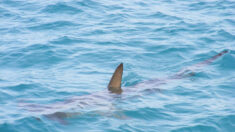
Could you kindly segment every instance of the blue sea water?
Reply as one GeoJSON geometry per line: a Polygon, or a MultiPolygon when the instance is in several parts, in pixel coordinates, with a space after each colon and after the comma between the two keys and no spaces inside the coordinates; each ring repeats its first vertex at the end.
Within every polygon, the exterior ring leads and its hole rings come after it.
{"type": "MultiPolygon", "coordinates": [[[[235,0],[199,0],[195,1],[181,0],[146,0],[59,0],[0,0],[0,132],[47,132],[110,131],[126,131],[193,132],[233,132],[235,127],[235,0]],[[39,112],[32,111],[22,108],[19,104],[25,101],[38,105],[52,105],[74,97],[83,98],[87,106],[82,109],[76,109],[76,104],[72,110],[83,113],[66,119],[66,124],[46,118],[39,112]],[[213,56],[224,50],[229,50],[229,52],[208,65],[194,71],[194,76],[171,81],[161,85],[152,86],[161,90],[150,90],[151,94],[141,92],[125,93],[125,89],[146,80],[166,78],[185,68],[189,67],[213,56]],[[122,61],[124,65],[124,71],[122,84],[125,97],[121,95],[102,99],[93,104],[89,104],[90,95],[102,91],[106,91],[108,83],[116,66],[122,61]]],[[[110,96],[108,93],[100,96],[110,96]]],[[[145,85],[137,88],[144,89],[145,85]]],[[[69,111],[70,107],[63,112],[69,111]]]]}

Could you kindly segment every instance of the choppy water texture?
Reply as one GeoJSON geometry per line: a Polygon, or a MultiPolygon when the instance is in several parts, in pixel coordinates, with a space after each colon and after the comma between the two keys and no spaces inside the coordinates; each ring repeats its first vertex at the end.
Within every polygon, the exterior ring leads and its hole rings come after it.
{"type": "MultiPolygon", "coordinates": [[[[183,0],[179,1],[173,0],[91,0],[0,0],[0,7],[0,132],[34,132],[93,131],[166,131],[179,132],[183,131],[232,132],[235,128],[235,2],[231,0],[201,0],[193,1],[183,0]],[[184,68],[200,62],[226,49],[230,52],[211,64],[195,71],[195,76],[169,82],[165,84],[153,87],[162,90],[150,90],[146,93],[138,92],[123,96],[101,95],[110,97],[98,99],[99,105],[93,104],[89,107],[81,109],[72,109],[83,114],[66,119],[67,124],[62,124],[56,121],[48,119],[39,113],[23,109],[18,105],[22,100],[36,104],[51,104],[69,99],[75,96],[84,98],[83,103],[89,103],[90,96],[84,96],[101,91],[105,91],[109,80],[115,68],[120,62],[124,62],[124,70],[123,81],[124,91],[139,82],[157,78],[165,78],[179,71],[184,68]]],[[[140,90],[146,86],[138,87],[140,90]]]]}

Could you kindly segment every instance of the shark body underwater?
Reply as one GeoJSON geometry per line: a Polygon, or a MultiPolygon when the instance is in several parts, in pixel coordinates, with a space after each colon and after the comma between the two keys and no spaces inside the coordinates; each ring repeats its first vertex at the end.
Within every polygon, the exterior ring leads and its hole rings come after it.
{"type": "Polygon", "coordinates": [[[73,98],[60,102],[52,104],[44,105],[36,104],[25,102],[19,102],[19,106],[28,111],[33,112],[38,114],[34,114],[35,119],[42,120],[37,116],[41,116],[60,122],[58,123],[67,124],[65,120],[67,118],[75,117],[83,114],[88,112],[86,111],[91,111],[94,115],[98,114],[100,115],[113,116],[118,117],[111,113],[116,110],[112,103],[115,97],[125,95],[133,95],[133,96],[137,93],[143,93],[147,91],[151,92],[156,92],[161,90],[157,86],[168,83],[172,80],[182,79],[187,77],[194,76],[196,71],[197,70],[213,62],[220,57],[229,52],[225,50],[208,59],[180,71],[172,76],[165,79],[155,79],[142,82],[135,85],[124,88],[121,87],[123,70],[123,63],[119,64],[114,72],[110,81],[108,85],[107,90],[87,95],[73,97],[73,98]]]}

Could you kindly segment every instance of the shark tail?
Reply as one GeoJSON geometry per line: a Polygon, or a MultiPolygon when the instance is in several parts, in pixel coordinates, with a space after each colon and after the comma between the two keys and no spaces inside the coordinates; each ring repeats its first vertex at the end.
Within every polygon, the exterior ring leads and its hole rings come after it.
{"type": "Polygon", "coordinates": [[[225,54],[229,52],[229,50],[225,50],[212,57],[202,62],[195,65],[195,66],[199,66],[208,65],[216,60],[225,54]]]}
{"type": "Polygon", "coordinates": [[[225,50],[221,52],[208,59],[194,65],[182,70],[173,76],[172,78],[177,79],[178,79],[190,76],[194,76],[195,74],[195,72],[192,72],[196,69],[200,69],[199,68],[203,67],[212,63],[216,60],[221,57],[225,54],[229,52],[229,50],[225,50]]]}

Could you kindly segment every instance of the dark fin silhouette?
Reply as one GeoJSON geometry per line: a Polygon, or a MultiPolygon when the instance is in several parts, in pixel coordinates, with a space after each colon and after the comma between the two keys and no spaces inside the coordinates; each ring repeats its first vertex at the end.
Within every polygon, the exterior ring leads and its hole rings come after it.
{"type": "Polygon", "coordinates": [[[120,94],[122,93],[121,85],[123,70],[123,63],[120,63],[122,64],[118,64],[120,65],[118,66],[113,74],[108,86],[108,90],[113,93],[120,94]]]}

